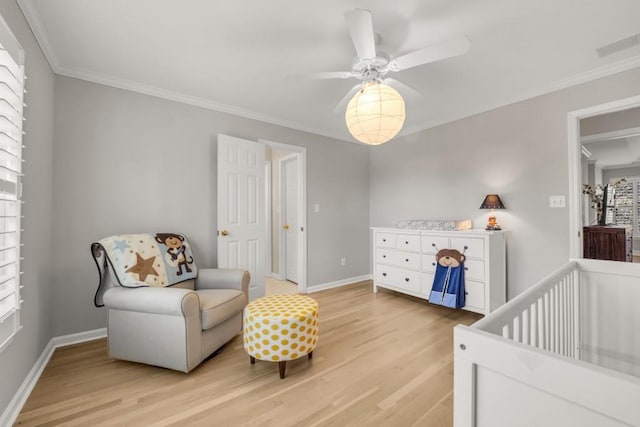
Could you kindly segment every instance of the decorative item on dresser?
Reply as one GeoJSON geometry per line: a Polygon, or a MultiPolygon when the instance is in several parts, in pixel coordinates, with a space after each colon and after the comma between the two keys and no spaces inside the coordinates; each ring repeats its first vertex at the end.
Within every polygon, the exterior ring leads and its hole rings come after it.
{"type": "Polygon", "coordinates": [[[432,285],[436,266],[436,254],[440,249],[451,248],[464,253],[466,304],[463,309],[486,315],[506,302],[505,232],[499,231],[471,230],[463,231],[431,231],[373,227],[373,274],[374,280],[373,289],[376,293],[378,286],[428,300],[432,285]]]}
{"type": "Polygon", "coordinates": [[[483,201],[479,209],[490,209],[491,211],[486,228],[486,230],[501,230],[501,226],[497,224],[496,218],[493,212],[496,209],[506,209],[503,203],[498,194],[488,194],[483,201]]]}
{"type": "Polygon", "coordinates": [[[583,258],[606,260],[629,262],[633,262],[632,241],[632,233],[629,228],[620,226],[585,226],[583,229],[583,258]]]}

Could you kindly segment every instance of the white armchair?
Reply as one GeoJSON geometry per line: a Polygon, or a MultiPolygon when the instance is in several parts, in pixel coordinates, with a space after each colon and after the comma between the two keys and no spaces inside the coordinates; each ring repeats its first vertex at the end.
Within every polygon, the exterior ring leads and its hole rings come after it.
{"type": "Polygon", "coordinates": [[[125,288],[114,271],[114,265],[101,244],[94,243],[91,248],[100,273],[101,284],[96,295],[95,303],[98,307],[104,304],[108,311],[108,349],[109,357],[159,366],[188,373],[242,330],[242,313],[247,301],[250,276],[248,271],[220,269],[198,269],[196,278],[187,280],[168,287],[151,287],[143,282],[138,282],[139,287],[132,287],[130,281],[125,288]]]}

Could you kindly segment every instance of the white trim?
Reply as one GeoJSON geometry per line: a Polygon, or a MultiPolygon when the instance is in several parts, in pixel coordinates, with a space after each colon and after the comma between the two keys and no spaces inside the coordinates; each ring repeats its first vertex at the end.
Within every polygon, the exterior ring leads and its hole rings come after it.
{"type": "Polygon", "coordinates": [[[16,0],[33,33],[42,51],[50,66],[56,74],[61,67],[50,42],[50,38],[43,23],[35,1],[31,0],[16,0]]]}
{"type": "Polygon", "coordinates": [[[32,391],[54,352],[55,346],[52,338],[43,350],[40,356],[36,361],[5,410],[0,417],[0,425],[5,426],[13,425],[32,391]]]}
{"type": "Polygon", "coordinates": [[[569,195],[568,199],[570,220],[569,229],[569,239],[570,243],[569,252],[569,258],[582,258],[582,241],[580,209],[581,185],[581,159],[580,120],[586,118],[598,115],[620,111],[640,106],[640,96],[634,96],[574,111],[568,113],[568,158],[569,180],[569,195]]]}
{"type": "Polygon", "coordinates": [[[364,274],[366,275],[357,276],[349,278],[327,283],[311,286],[307,288],[307,293],[312,293],[324,290],[340,287],[368,280],[372,280],[372,274],[364,274]]]}
{"type": "Polygon", "coordinates": [[[284,281],[285,279],[279,274],[271,272],[269,276],[277,280],[284,281]]]}
{"type": "Polygon", "coordinates": [[[266,241],[266,247],[265,251],[266,255],[266,266],[265,271],[267,277],[273,277],[272,264],[272,164],[271,160],[265,160],[265,209],[266,241]]]}
{"type": "Polygon", "coordinates": [[[96,329],[62,336],[51,338],[56,348],[62,347],[75,344],[94,340],[107,337],[107,328],[99,328],[101,329],[96,329]]]}
{"type": "MultiPolygon", "coordinates": [[[[41,48],[54,73],[61,75],[153,96],[203,108],[235,115],[297,130],[353,143],[364,145],[350,138],[348,134],[333,134],[322,130],[292,122],[261,113],[241,108],[148,85],[87,70],[72,69],[62,66],[56,57],[47,31],[34,0],[17,0],[19,5],[41,48]]],[[[530,91],[495,102],[491,102],[471,111],[419,125],[404,128],[398,136],[405,136],[508,105],[567,88],[632,69],[640,66],[640,54],[616,62],[565,78],[530,91]]]]}
{"type": "MultiPolygon", "coordinates": [[[[263,139],[257,141],[273,148],[287,151],[298,154],[299,158],[299,225],[304,231],[300,233],[299,242],[298,272],[299,276],[298,289],[300,293],[307,293],[307,255],[308,251],[307,244],[307,236],[308,232],[307,223],[307,156],[306,148],[300,146],[281,143],[263,139]]],[[[286,273],[281,270],[278,275],[273,274],[273,277],[283,281],[286,273]]],[[[282,261],[282,255],[280,261],[282,261]]]]}
{"type": "Polygon", "coordinates": [[[93,340],[106,337],[107,333],[107,328],[103,328],[51,338],[36,361],[12,399],[4,411],[0,416],[0,425],[2,426],[14,424],[28,398],[36,385],[39,379],[56,349],[65,346],[93,340]]]}
{"type": "Polygon", "coordinates": [[[580,138],[582,143],[598,142],[602,141],[606,141],[640,135],[640,127],[634,127],[632,128],[623,129],[600,133],[584,136],[580,138]]]}

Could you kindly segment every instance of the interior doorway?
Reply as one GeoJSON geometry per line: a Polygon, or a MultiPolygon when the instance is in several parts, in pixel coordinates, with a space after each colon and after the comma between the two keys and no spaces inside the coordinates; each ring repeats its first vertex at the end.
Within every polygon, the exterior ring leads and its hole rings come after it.
{"type": "Polygon", "coordinates": [[[261,140],[265,144],[266,154],[265,179],[267,183],[267,216],[271,218],[267,223],[267,245],[266,294],[306,293],[306,150],[301,147],[261,140]]]}
{"type": "MultiPolygon", "coordinates": [[[[583,143],[590,140],[581,135],[581,121],[598,116],[634,109],[640,107],[640,95],[568,113],[569,182],[570,243],[570,250],[569,257],[574,258],[583,258],[583,238],[582,227],[593,223],[594,215],[589,205],[590,201],[583,193],[583,184],[591,183],[595,186],[608,184],[603,181],[602,163],[598,166],[596,162],[589,162],[589,158],[592,153],[583,143]]],[[[592,138],[593,142],[598,142],[597,138],[605,140],[615,140],[629,135],[617,135],[611,132],[602,132],[606,135],[601,134],[592,138]]],[[[596,147],[591,150],[596,151],[596,147]]]]}

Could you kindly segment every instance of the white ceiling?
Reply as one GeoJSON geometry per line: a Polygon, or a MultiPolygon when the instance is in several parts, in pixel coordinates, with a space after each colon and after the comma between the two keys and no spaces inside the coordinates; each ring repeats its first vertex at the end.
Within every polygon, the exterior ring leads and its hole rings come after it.
{"type": "Polygon", "coordinates": [[[591,154],[588,160],[595,163],[604,169],[633,166],[640,164],[640,136],[634,136],[632,137],[620,138],[609,140],[605,140],[595,141],[587,143],[582,144],[591,154]]]}
{"type": "Polygon", "coordinates": [[[333,0],[312,2],[289,0],[258,1],[156,0],[17,0],[56,73],[107,84],[351,141],[342,115],[331,112],[356,80],[309,80],[287,77],[292,74],[349,70],[355,53],[344,22],[344,12],[358,7],[372,10],[374,29],[382,38],[379,48],[395,56],[465,33],[471,41],[471,51],[466,55],[400,72],[393,76],[425,95],[422,100],[408,99],[405,134],[640,65],[640,45],[601,59],[594,49],[640,32],[640,2],[636,0],[427,0],[369,1],[333,0]]]}

